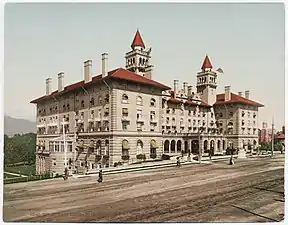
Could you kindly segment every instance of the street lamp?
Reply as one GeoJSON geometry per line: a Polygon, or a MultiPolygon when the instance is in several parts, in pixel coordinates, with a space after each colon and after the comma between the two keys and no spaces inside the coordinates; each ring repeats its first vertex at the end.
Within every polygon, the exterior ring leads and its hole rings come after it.
{"type": "Polygon", "coordinates": [[[64,166],[65,164],[64,169],[65,167],[64,172],[64,179],[68,179],[68,175],[67,162],[67,150],[66,145],[65,130],[65,120],[63,117],[62,126],[63,130],[63,134],[64,150],[64,166]]]}

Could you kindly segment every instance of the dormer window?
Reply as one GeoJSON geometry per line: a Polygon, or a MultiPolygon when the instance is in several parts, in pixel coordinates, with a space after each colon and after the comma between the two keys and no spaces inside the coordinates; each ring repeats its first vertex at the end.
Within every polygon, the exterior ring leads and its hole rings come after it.
{"type": "Polygon", "coordinates": [[[122,97],[122,103],[128,103],[128,96],[125,94],[123,94],[122,97]]]}

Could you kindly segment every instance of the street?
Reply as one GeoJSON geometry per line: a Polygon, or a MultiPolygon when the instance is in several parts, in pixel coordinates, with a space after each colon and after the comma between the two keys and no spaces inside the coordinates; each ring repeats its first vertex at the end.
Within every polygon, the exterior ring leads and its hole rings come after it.
{"type": "Polygon", "coordinates": [[[284,155],[277,155],[274,159],[266,158],[235,159],[235,165],[228,165],[228,160],[216,162],[212,164],[191,164],[176,168],[164,168],[155,170],[143,171],[103,176],[104,182],[99,184],[96,180],[98,176],[65,180],[61,179],[50,180],[4,185],[3,221],[56,222],[274,222],[282,220],[284,216],[284,155]]]}

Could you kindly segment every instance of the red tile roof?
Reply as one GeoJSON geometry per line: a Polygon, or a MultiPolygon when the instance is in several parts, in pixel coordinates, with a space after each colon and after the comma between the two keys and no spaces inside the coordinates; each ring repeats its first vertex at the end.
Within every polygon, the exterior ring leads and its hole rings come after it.
{"type": "Polygon", "coordinates": [[[202,70],[207,68],[211,68],[212,69],[213,68],[209,58],[207,54],[204,60],[201,68],[202,70]]]}
{"type": "Polygon", "coordinates": [[[83,80],[79,82],[66,86],[63,91],[62,91],[58,93],[58,89],[50,94],[50,95],[46,96],[46,95],[36,99],[30,102],[31,103],[36,103],[42,100],[46,99],[51,98],[60,94],[66,93],[94,83],[96,83],[105,79],[118,79],[130,81],[141,84],[153,86],[159,88],[163,90],[167,90],[171,88],[167,86],[156,81],[146,78],[142,76],[129,71],[122,68],[119,68],[108,72],[108,76],[102,79],[102,75],[98,75],[93,77],[91,82],[89,82],[85,84],[83,80]]]}
{"type": "Polygon", "coordinates": [[[139,46],[145,48],[145,46],[140,33],[138,29],[135,35],[134,39],[131,45],[131,47],[132,49],[137,46],[139,46]]]}
{"type": "Polygon", "coordinates": [[[182,103],[183,101],[172,97],[167,100],[167,101],[171,103],[182,103]]]}
{"type": "Polygon", "coordinates": [[[245,98],[233,93],[231,93],[231,100],[227,101],[225,101],[225,94],[218,94],[216,97],[216,103],[214,105],[224,104],[235,103],[241,103],[245,104],[252,105],[260,107],[261,107],[265,106],[261,104],[246,98],[245,98]]]}

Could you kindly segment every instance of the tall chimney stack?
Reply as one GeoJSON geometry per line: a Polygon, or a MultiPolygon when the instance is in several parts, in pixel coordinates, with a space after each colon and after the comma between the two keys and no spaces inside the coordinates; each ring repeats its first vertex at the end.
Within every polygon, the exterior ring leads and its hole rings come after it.
{"type": "Polygon", "coordinates": [[[46,81],[46,95],[50,95],[52,92],[52,78],[47,78],[46,81]]]}
{"type": "Polygon", "coordinates": [[[192,97],[192,93],[193,89],[191,88],[194,86],[189,85],[188,88],[188,92],[187,90],[188,94],[187,92],[188,97],[192,97]]]}
{"type": "Polygon", "coordinates": [[[174,80],[174,95],[175,99],[178,92],[179,84],[179,80],[174,80]]]}
{"type": "Polygon", "coordinates": [[[187,97],[188,95],[188,82],[183,82],[183,87],[184,93],[187,97]]]}
{"type": "Polygon", "coordinates": [[[64,90],[64,72],[60,72],[59,74],[58,72],[58,92],[60,92],[64,90]]]}
{"type": "Polygon", "coordinates": [[[249,96],[250,92],[251,91],[247,90],[245,92],[245,98],[249,99],[249,96]]]}
{"type": "Polygon", "coordinates": [[[88,82],[92,81],[92,60],[86,60],[84,63],[84,83],[88,83],[88,82]]]}
{"type": "Polygon", "coordinates": [[[238,94],[241,98],[242,96],[242,92],[238,92],[238,94]]]}
{"type": "Polygon", "coordinates": [[[102,56],[102,77],[106,77],[108,75],[107,66],[108,68],[107,62],[108,64],[108,53],[103,53],[102,56]]]}
{"type": "Polygon", "coordinates": [[[230,86],[226,86],[224,87],[225,89],[225,101],[230,101],[231,99],[231,97],[230,86]]]}

